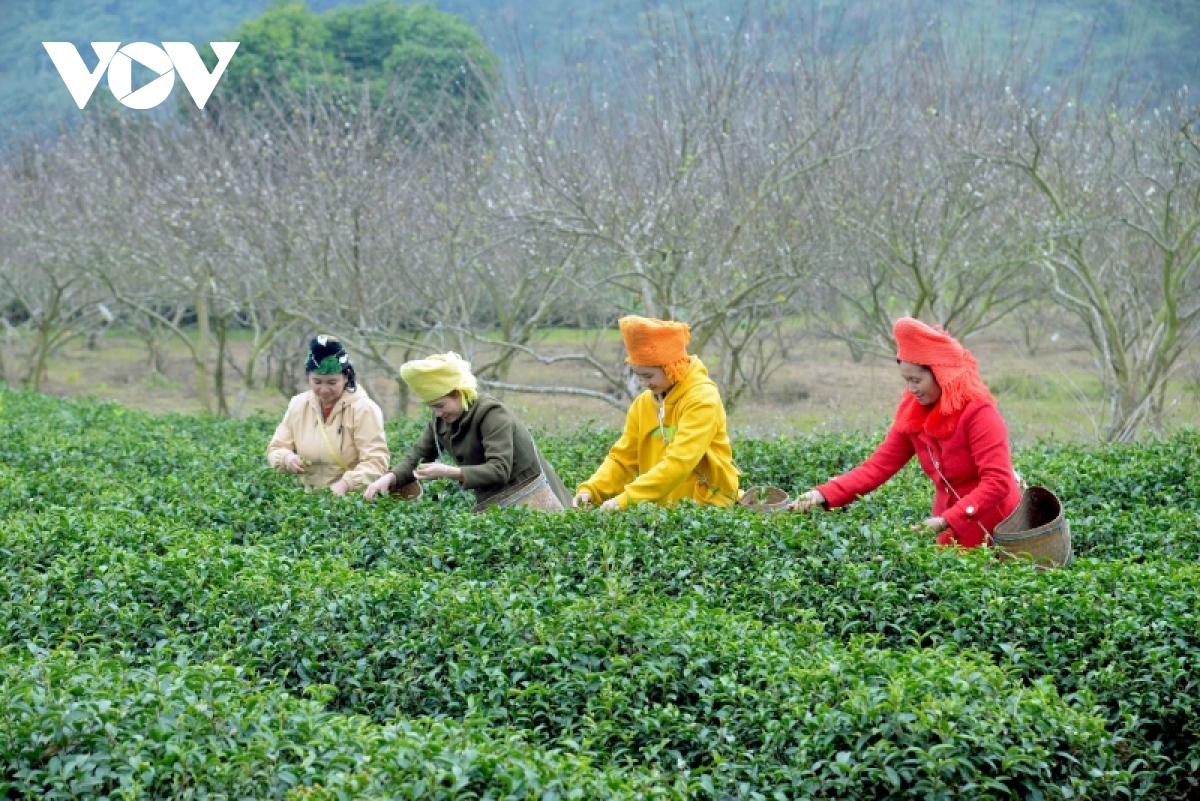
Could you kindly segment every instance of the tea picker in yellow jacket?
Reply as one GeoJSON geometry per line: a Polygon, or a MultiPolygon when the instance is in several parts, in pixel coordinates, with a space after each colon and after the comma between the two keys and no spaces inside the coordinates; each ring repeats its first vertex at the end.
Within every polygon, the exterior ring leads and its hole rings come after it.
{"type": "Polygon", "coordinates": [[[344,347],[335,337],[320,334],[310,341],[305,367],[310,390],[293,397],[268,446],[267,461],[274,469],[296,474],[307,489],[329,488],[336,495],[362,491],[387,470],[390,456],[385,434],[382,410],[357,383],[354,368],[344,347]]]}
{"type": "Polygon", "coordinates": [[[691,331],[685,323],[630,316],[618,320],[632,370],[645,389],[630,405],[623,433],[594,474],[577,488],[574,505],[578,507],[599,503],[606,509],[625,509],[630,503],[645,502],[668,505],[687,497],[701,504],[729,506],[739,498],[738,472],[733,463],[724,407],[719,391],[700,359],[685,352],[691,331]]]}

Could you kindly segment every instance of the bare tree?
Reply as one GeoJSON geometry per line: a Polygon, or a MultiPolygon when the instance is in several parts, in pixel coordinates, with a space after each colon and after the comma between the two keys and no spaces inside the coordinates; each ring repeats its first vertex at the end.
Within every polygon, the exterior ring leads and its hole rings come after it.
{"type": "MultiPolygon", "coordinates": [[[[765,379],[786,351],[778,346],[798,279],[813,256],[805,211],[809,177],[870,146],[871,132],[864,119],[850,114],[857,81],[853,65],[840,68],[780,47],[785,38],[754,30],[746,16],[722,31],[704,30],[692,18],[676,18],[650,30],[654,56],[646,66],[630,65],[617,96],[598,90],[587,82],[542,90],[528,81],[517,96],[510,117],[530,194],[520,219],[543,238],[561,241],[590,264],[578,279],[587,294],[610,304],[609,318],[628,312],[687,320],[693,329],[693,348],[709,355],[730,403],[765,379]]],[[[623,395],[627,386],[620,373],[602,372],[613,389],[623,395]]],[[[596,370],[598,353],[580,354],[596,370]]]]}
{"type": "Polygon", "coordinates": [[[1039,261],[1051,280],[1056,301],[1080,320],[1090,340],[1104,390],[1103,437],[1119,441],[1132,439],[1143,426],[1160,426],[1166,390],[1184,351],[1200,338],[1200,163],[1196,132],[1197,110],[1184,94],[1166,108],[1125,110],[1114,106],[1093,111],[1065,96],[1047,107],[1013,102],[1013,126],[1020,136],[1018,148],[998,159],[1020,173],[1043,199],[1044,239],[1039,261]]]}
{"type": "Polygon", "coordinates": [[[7,346],[0,367],[7,383],[22,383],[37,391],[42,385],[50,358],[67,342],[111,321],[111,315],[101,302],[103,296],[84,268],[94,249],[92,240],[97,228],[91,205],[80,201],[79,194],[95,191],[87,185],[89,177],[73,140],[60,141],[47,152],[38,146],[27,149],[18,158],[0,165],[0,268],[0,321],[4,324],[7,346]]]}
{"type": "Polygon", "coordinates": [[[238,308],[227,281],[238,268],[236,230],[230,223],[241,205],[232,191],[233,174],[222,150],[222,138],[202,126],[177,127],[167,124],[145,124],[120,130],[120,137],[96,135],[93,154],[99,173],[119,201],[113,210],[122,215],[124,236],[100,253],[90,266],[95,276],[104,284],[114,301],[130,314],[139,316],[167,331],[186,347],[192,362],[196,396],[205,411],[221,411],[214,399],[210,377],[215,363],[213,321],[219,326],[238,308]]]}
{"type": "Polygon", "coordinates": [[[56,347],[116,316],[144,338],[152,371],[159,369],[168,339],[187,350],[202,408],[237,415],[253,387],[272,384],[290,396],[298,385],[297,355],[315,330],[338,334],[353,349],[367,380],[393,382],[401,413],[409,404],[398,366],[433,350],[453,348],[472,359],[485,385],[504,391],[567,394],[622,407],[635,392],[613,323],[627,312],[683,319],[731,405],[763,389],[804,338],[819,334],[841,338],[855,356],[891,350],[890,325],[900,313],[921,316],[966,338],[1018,311],[1028,353],[1036,349],[1050,301],[1078,317],[1092,344],[1105,393],[1104,436],[1121,440],[1162,422],[1168,383],[1200,333],[1200,166],[1195,111],[1185,95],[1159,110],[1085,109],[1076,90],[1030,93],[1037,62],[1019,49],[996,57],[948,52],[954,46],[925,26],[873,66],[824,45],[833,23],[817,9],[755,6],[736,19],[706,23],[687,15],[647,14],[645,44],[605,75],[568,70],[552,79],[524,69],[497,95],[489,121],[410,111],[403,75],[381,99],[367,83],[358,98],[272,92],[249,114],[232,105],[171,122],[98,115],[50,146],[0,166],[0,307],[9,341],[7,376],[37,386],[56,347]],[[517,364],[547,367],[550,380],[521,380],[517,364]]]}
{"type": "Polygon", "coordinates": [[[999,321],[1036,293],[1027,276],[1035,257],[1034,239],[1023,210],[1032,192],[1006,168],[977,155],[980,142],[990,142],[1005,123],[1006,87],[1024,84],[1035,64],[1018,51],[997,59],[980,52],[946,53],[951,44],[923,29],[915,37],[898,43],[888,62],[902,66],[873,76],[871,95],[887,112],[878,147],[855,157],[815,185],[820,195],[820,214],[832,243],[827,251],[833,259],[819,270],[822,295],[830,301],[814,310],[823,332],[846,343],[856,361],[868,352],[894,354],[891,325],[898,316],[911,315],[939,323],[963,339],[999,321]]]}

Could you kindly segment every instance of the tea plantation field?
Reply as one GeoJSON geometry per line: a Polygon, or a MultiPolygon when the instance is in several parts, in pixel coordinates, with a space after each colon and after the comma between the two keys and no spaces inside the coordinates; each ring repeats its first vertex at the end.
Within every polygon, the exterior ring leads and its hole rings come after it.
{"type": "MultiPolygon", "coordinates": [[[[806,516],[692,509],[544,514],[515,510],[471,516],[466,498],[442,483],[415,504],[310,495],[266,469],[262,453],[275,419],[237,421],[135,413],[113,405],[3,392],[0,417],[0,797],[15,798],[842,798],[1200,798],[1200,432],[1126,446],[1041,445],[1017,452],[1018,470],[1059,492],[1071,516],[1078,562],[1054,574],[992,561],[988,554],[941,552],[907,527],[925,516],[932,490],[915,468],[850,510],[806,516]]],[[[801,490],[853,464],[872,449],[873,434],[735,443],[746,481],[801,490]]],[[[569,486],[599,463],[612,431],[540,440],[569,486]]],[[[389,425],[394,452],[412,441],[414,422],[389,425]]]]}

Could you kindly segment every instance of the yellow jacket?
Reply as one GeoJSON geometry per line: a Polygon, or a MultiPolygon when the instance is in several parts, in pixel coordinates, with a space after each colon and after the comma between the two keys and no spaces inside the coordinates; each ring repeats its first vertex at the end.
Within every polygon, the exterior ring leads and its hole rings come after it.
{"type": "Polygon", "coordinates": [[[576,490],[590,492],[595,504],[615,496],[621,509],[634,502],[649,502],[668,505],[682,498],[691,498],[699,503],[726,506],[737,501],[739,472],[733,463],[724,407],[718,389],[698,357],[694,356],[686,377],[668,391],[662,406],[663,417],[660,425],[659,407],[651,391],[647,390],[635,398],[627,414],[624,432],[593,476],[576,490]]]}
{"type": "Polygon", "coordinates": [[[271,467],[280,471],[286,453],[290,451],[311,462],[298,477],[307,489],[325,488],[344,478],[351,492],[361,491],[387,471],[390,459],[381,409],[367,394],[361,383],[355,392],[346,391],[336,403],[325,424],[326,433],[339,458],[350,468],[346,471],[333,457],[320,430],[321,413],[318,402],[310,391],[294,396],[268,447],[267,458],[271,467]]]}

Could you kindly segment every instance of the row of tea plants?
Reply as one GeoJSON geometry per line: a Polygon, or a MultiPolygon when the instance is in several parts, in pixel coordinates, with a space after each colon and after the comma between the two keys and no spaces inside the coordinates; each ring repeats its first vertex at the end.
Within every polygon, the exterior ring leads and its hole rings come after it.
{"type": "MultiPolygon", "coordinates": [[[[417,503],[310,495],[265,468],[262,451],[275,421],[145,415],[107,404],[6,392],[0,401],[0,793],[8,797],[575,798],[1185,798],[1200,791],[1200,567],[1200,436],[1194,431],[1123,446],[1040,444],[1017,452],[1018,470],[1059,492],[1070,515],[1078,560],[1056,573],[994,562],[988,553],[940,551],[908,527],[925,515],[932,492],[916,468],[847,510],[805,516],[691,508],[541,514],[516,509],[471,516],[467,497],[438,483],[417,503]]],[[[869,454],[870,434],[736,441],[745,482],[802,490],[869,454]]],[[[539,440],[569,485],[598,463],[615,433],[596,431],[539,440]]],[[[394,452],[413,439],[418,423],[401,421],[388,426],[394,452]]]]}

